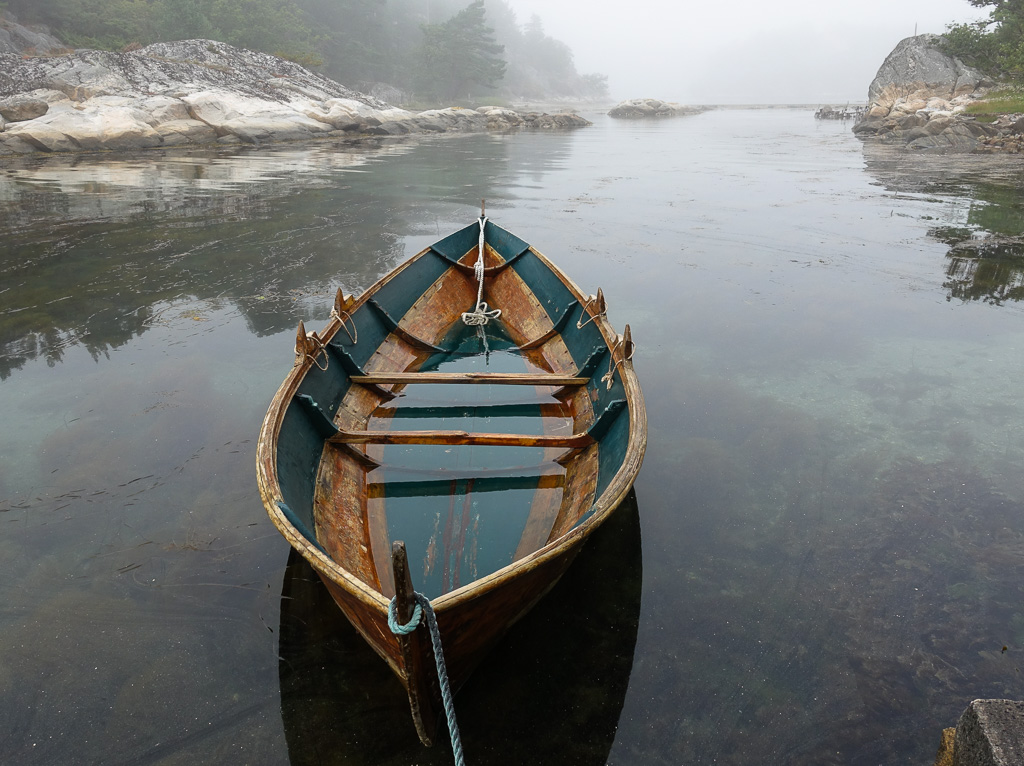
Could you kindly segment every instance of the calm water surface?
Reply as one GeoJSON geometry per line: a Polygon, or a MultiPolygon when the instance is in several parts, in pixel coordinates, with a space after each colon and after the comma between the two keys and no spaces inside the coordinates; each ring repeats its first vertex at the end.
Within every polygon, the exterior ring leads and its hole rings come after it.
{"type": "Polygon", "coordinates": [[[551,256],[589,292],[604,287],[614,325],[631,325],[652,428],[636,496],[539,609],[521,624],[457,699],[468,762],[560,764],[930,764],[940,734],[974,697],[1024,697],[1024,405],[1019,394],[1024,347],[1023,270],[1013,250],[979,260],[953,242],[1024,231],[1024,165],[1016,158],[920,158],[862,146],[844,124],[817,123],[809,110],[722,111],[667,122],[630,124],[594,115],[595,126],[578,132],[445,138],[376,147],[284,146],[247,152],[10,160],[0,166],[0,560],[0,761],[13,764],[402,764],[450,762],[446,747],[419,748],[397,682],[324,602],[324,593],[268,522],[254,485],[255,438],[269,399],[291,365],[294,327],[324,324],[336,286],[358,292],[410,254],[474,219],[482,197],[492,218],[551,256]]]}

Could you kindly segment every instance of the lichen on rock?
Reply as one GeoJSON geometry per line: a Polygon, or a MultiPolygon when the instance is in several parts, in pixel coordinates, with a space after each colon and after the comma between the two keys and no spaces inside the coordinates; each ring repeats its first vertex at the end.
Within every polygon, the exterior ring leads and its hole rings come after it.
{"type": "Polygon", "coordinates": [[[518,127],[573,127],[590,124],[581,118],[561,115],[545,121],[495,106],[474,110],[446,109],[417,113],[395,107],[278,57],[208,39],[158,43],[126,53],[86,50],[45,57],[0,52],[0,156],[36,151],[53,152],[124,150],[212,143],[260,143],[301,140],[329,136],[401,136],[413,133],[459,132],[512,129],[518,127]]]}

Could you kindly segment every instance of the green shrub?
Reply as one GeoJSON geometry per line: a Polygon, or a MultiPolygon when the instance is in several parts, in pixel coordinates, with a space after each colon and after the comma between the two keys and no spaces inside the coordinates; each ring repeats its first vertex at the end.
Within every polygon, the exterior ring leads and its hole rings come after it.
{"type": "Polygon", "coordinates": [[[992,119],[1001,114],[1024,113],[1024,89],[1017,87],[1006,87],[990,92],[986,99],[970,105],[965,109],[966,113],[982,117],[988,117],[992,119]]]}

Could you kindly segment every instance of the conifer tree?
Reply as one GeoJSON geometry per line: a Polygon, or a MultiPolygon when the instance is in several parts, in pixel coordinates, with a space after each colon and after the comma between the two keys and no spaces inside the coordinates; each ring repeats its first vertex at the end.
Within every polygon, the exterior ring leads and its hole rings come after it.
{"type": "Polygon", "coordinates": [[[427,95],[448,99],[471,96],[482,89],[493,89],[505,74],[506,63],[502,56],[505,47],[495,42],[493,29],[486,24],[484,0],[476,0],[442,24],[427,24],[422,26],[424,38],[419,56],[420,64],[420,88],[427,95]]]}

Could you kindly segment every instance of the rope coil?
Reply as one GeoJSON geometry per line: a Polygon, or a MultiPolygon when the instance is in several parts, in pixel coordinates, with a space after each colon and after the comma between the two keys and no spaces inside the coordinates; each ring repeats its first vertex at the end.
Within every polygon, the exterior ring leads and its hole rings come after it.
{"type": "Polygon", "coordinates": [[[393,633],[400,635],[410,635],[421,623],[421,619],[425,614],[431,639],[436,668],[456,766],[465,766],[462,746],[455,713],[453,699],[444,659],[440,633],[437,625],[436,616],[429,600],[423,594],[414,591],[415,605],[412,617],[409,622],[403,625],[397,622],[397,596],[391,599],[388,609],[388,624],[393,633]]]}
{"type": "Polygon", "coordinates": [[[474,275],[478,283],[476,304],[473,311],[462,313],[461,317],[463,322],[468,326],[486,325],[492,319],[497,319],[501,314],[501,309],[489,309],[488,304],[482,300],[483,296],[484,272],[484,260],[485,232],[486,217],[482,215],[479,220],[480,230],[478,244],[478,256],[474,266],[474,275]]]}

